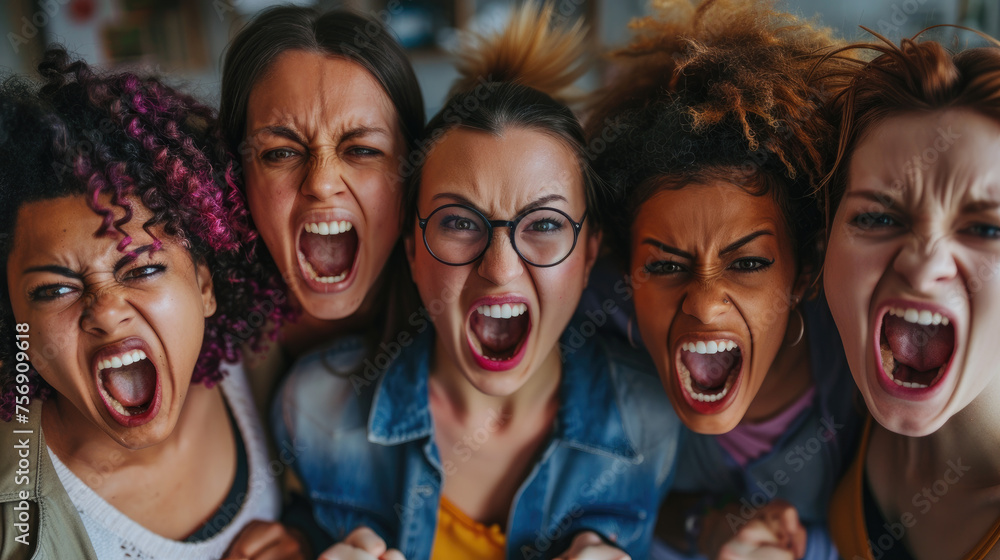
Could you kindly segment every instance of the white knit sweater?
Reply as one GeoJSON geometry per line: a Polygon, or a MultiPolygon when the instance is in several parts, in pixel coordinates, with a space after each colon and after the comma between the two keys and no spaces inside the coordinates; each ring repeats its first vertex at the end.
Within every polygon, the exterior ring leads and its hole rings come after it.
{"type": "Polygon", "coordinates": [[[268,472],[268,453],[260,420],[247,381],[243,366],[230,366],[226,368],[228,373],[220,385],[245,442],[249,471],[248,493],[238,514],[228,525],[209,540],[193,543],[171,540],[151,532],[126,516],[105,501],[64,465],[49,448],[49,453],[59,478],[80,515],[99,560],[126,560],[147,559],[170,560],[215,560],[220,559],[240,530],[253,520],[275,521],[279,513],[280,501],[278,482],[268,472]]]}

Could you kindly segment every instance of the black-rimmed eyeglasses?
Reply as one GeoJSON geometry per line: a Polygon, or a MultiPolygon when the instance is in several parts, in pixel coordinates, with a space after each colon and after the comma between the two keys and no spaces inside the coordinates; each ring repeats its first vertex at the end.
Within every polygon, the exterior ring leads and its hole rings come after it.
{"type": "Polygon", "coordinates": [[[525,262],[536,267],[550,267],[559,264],[571,254],[575,247],[579,233],[586,218],[586,211],[579,222],[575,222],[564,212],[554,208],[544,207],[532,209],[517,216],[512,221],[488,219],[478,210],[462,204],[447,204],[437,208],[425,219],[417,215],[425,246],[434,258],[447,265],[460,266],[472,263],[484,255],[492,241],[494,228],[507,227],[512,247],[525,262]]]}

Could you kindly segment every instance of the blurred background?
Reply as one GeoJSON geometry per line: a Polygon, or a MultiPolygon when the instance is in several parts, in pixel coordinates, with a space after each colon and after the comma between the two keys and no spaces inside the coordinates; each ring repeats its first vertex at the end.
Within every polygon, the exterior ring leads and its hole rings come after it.
{"type": "MultiPolygon", "coordinates": [[[[217,105],[222,54],[230,38],[259,10],[278,3],[270,0],[8,0],[0,14],[4,42],[0,47],[0,70],[4,72],[30,73],[47,43],[58,42],[90,62],[108,66],[143,67],[165,76],[206,102],[217,105]]],[[[425,96],[429,116],[443,104],[446,92],[455,75],[450,54],[454,49],[461,30],[486,30],[501,27],[516,0],[295,0],[291,3],[329,8],[345,7],[373,15],[387,23],[410,53],[425,96]]],[[[865,37],[862,25],[896,41],[930,25],[941,23],[961,24],[1000,37],[1000,0],[779,0],[781,6],[804,17],[815,17],[847,39],[865,37]]],[[[585,19],[590,28],[589,45],[595,54],[624,43],[628,21],[649,12],[649,0],[556,0],[558,14],[585,19]]],[[[949,30],[933,36],[961,47],[977,38],[949,30]]],[[[584,78],[581,87],[590,88],[597,84],[596,72],[584,78]]]]}

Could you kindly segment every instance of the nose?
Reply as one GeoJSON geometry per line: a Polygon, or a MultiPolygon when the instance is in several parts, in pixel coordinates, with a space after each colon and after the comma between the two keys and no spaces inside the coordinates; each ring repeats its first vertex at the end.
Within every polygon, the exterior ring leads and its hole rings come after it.
{"type": "Polygon", "coordinates": [[[919,236],[913,235],[907,240],[906,244],[897,255],[893,263],[894,270],[903,277],[910,287],[919,293],[932,293],[936,284],[953,279],[958,273],[957,264],[946,240],[942,238],[926,241],[919,236]]]}
{"type": "Polygon", "coordinates": [[[89,296],[89,300],[81,316],[81,327],[85,332],[98,336],[106,336],[113,335],[120,329],[128,325],[134,317],[134,309],[121,294],[113,290],[107,290],[89,296]]]}
{"type": "Polygon", "coordinates": [[[493,233],[494,237],[478,266],[478,272],[485,279],[499,286],[505,285],[517,278],[524,272],[524,264],[512,245],[506,229],[497,228],[493,233]]]}
{"type": "Polygon", "coordinates": [[[713,280],[703,279],[695,281],[688,291],[682,304],[682,311],[687,314],[697,319],[704,324],[710,324],[718,317],[728,311],[732,305],[720,282],[713,280]]]}
{"type": "Polygon", "coordinates": [[[324,154],[311,157],[309,163],[306,177],[304,178],[300,187],[300,192],[306,197],[321,201],[335,196],[347,190],[347,183],[344,176],[346,170],[342,161],[334,154],[324,154]]]}

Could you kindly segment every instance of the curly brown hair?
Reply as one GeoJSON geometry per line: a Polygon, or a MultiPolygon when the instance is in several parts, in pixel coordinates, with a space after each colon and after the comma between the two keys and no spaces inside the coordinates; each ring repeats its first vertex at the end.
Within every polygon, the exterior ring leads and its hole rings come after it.
{"type": "Polygon", "coordinates": [[[608,239],[616,253],[628,259],[630,226],[641,204],[661,189],[719,180],[738,185],[755,195],[773,195],[795,240],[798,269],[816,270],[821,259],[819,245],[823,223],[813,189],[822,176],[829,142],[835,129],[819,115],[826,96],[821,84],[809,80],[817,60],[835,45],[828,30],[776,9],[772,1],[708,0],[695,7],[687,0],[657,2],[656,14],[632,22],[634,37],[629,45],[611,55],[617,72],[613,84],[597,95],[588,120],[588,136],[592,143],[615,132],[595,159],[595,167],[607,185],[608,201],[602,205],[608,239]]]}

